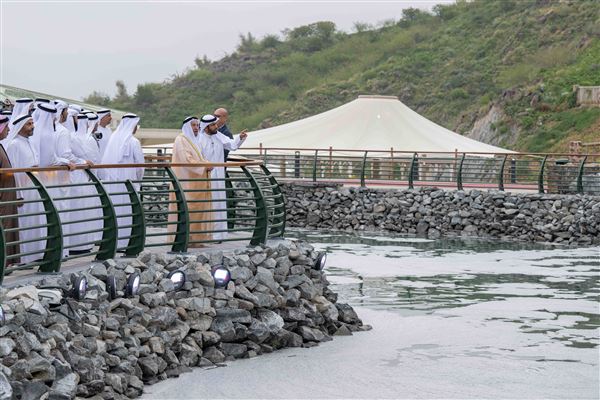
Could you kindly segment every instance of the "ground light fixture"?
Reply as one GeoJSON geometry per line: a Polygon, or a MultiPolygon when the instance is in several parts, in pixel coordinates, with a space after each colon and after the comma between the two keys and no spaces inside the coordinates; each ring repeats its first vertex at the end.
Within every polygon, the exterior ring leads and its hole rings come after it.
{"type": "Polygon", "coordinates": [[[215,283],[215,287],[223,287],[227,286],[227,285],[231,279],[231,275],[229,270],[226,268],[222,266],[216,266],[212,268],[212,273],[215,283]]]}
{"type": "Polygon", "coordinates": [[[117,296],[116,279],[117,278],[113,275],[108,275],[106,279],[106,290],[108,294],[110,300],[114,300],[117,296]]]}
{"type": "Polygon", "coordinates": [[[180,290],[182,288],[186,281],[186,277],[184,272],[180,270],[173,270],[175,271],[171,271],[168,275],[167,278],[171,280],[174,285],[174,289],[176,290],[180,290]]]}
{"type": "Polygon", "coordinates": [[[313,269],[318,270],[323,270],[325,266],[327,257],[327,253],[323,252],[319,253],[313,266],[313,269]]]}
{"type": "Polygon", "coordinates": [[[139,291],[140,283],[140,277],[139,273],[135,272],[128,277],[125,289],[125,293],[126,297],[132,297],[137,295],[139,291]]]}
{"type": "Polygon", "coordinates": [[[70,297],[74,298],[74,299],[79,301],[84,299],[86,295],[88,287],[88,282],[87,278],[83,275],[76,276],[72,274],[71,278],[72,282],[72,288],[69,293],[70,297]]]}

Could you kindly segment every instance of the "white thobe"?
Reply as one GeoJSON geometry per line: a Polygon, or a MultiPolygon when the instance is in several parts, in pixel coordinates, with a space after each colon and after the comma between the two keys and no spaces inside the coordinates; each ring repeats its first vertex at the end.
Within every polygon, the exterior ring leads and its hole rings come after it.
{"type": "MultiPolygon", "coordinates": [[[[80,233],[75,235],[71,236],[71,245],[70,250],[90,250],[94,245],[90,242],[96,242],[100,240],[102,235],[100,231],[96,232],[82,233],[94,230],[100,230],[103,226],[101,204],[94,185],[74,186],[71,191],[72,196],[94,196],[73,200],[73,208],[85,208],[96,207],[95,209],[81,210],[70,213],[70,221],[79,221],[94,218],[97,220],[84,222],[76,222],[71,224],[71,234],[80,233]]],[[[89,132],[82,133],[70,132],[70,145],[72,154],[83,162],[88,160],[96,164],[100,162],[100,153],[97,141],[89,132]]],[[[84,170],[76,170],[71,172],[71,181],[74,183],[89,183],[91,182],[87,174],[84,170]]]]}
{"type": "MultiPolygon", "coordinates": [[[[61,124],[56,124],[56,154],[59,159],[62,159],[74,164],[84,164],[86,160],[78,157],[74,155],[71,146],[71,132],[61,124]]],[[[73,225],[69,223],[74,217],[72,212],[61,212],[60,216],[61,218],[63,234],[63,246],[67,247],[72,243],[71,236],[64,236],[70,234],[73,225]]],[[[65,175],[65,184],[78,183],[74,172],[61,171],[60,173],[65,175]]],[[[76,195],[76,188],[65,187],[60,189],[60,197],[70,197],[76,195]]],[[[79,203],[77,199],[73,200],[63,200],[64,204],[61,209],[73,208],[77,208],[79,203]]]]}
{"type": "Polygon", "coordinates": [[[112,134],[112,130],[108,127],[103,127],[99,125],[98,124],[97,131],[102,133],[102,138],[98,140],[101,158],[103,156],[107,145],[112,134]]]}
{"type": "MultiPolygon", "coordinates": [[[[241,146],[244,141],[238,135],[231,139],[219,132],[213,135],[209,135],[203,132],[199,134],[199,141],[202,154],[208,162],[219,163],[224,163],[224,150],[235,151],[241,146]]],[[[225,167],[214,167],[211,174],[211,179],[217,179],[211,181],[212,195],[212,208],[218,210],[222,210],[226,208],[225,175],[225,167]]],[[[211,213],[213,220],[224,220],[212,223],[214,231],[213,236],[213,240],[224,240],[227,236],[227,223],[226,221],[227,215],[226,211],[218,211],[211,213]]]]}
{"type": "MultiPolygon", "coordinates": [[[[128,245],[131,232],[132,216],[131,218],[132,209],[130,205],[119,205],[131,202],[128,195],[111,195],[111,200],[114,206],[117,217],[117,223],[119,227],[118,232],[119,239],[117,248],[122,249],[128,245]]],[[[139,180],[143,179],[144,170],[143,166],[138,168],[121,168],[103,169],[103,180],[108,182],[112,181],[139,180]]],[[[144,164],[144,157],[141,145],[137,138],[131,137],[124,145],[123,155],[119,161],[119,164],[144,164]]],[[[107,184],[106,186],[108,193],[126,192],[127,190],[124,184],[107,184]]],[[[140,183],[133,182],[134,189],[139,193],[140,183]]]]}
{"type": "MultiPolygon", "coordinates": [[[[65,165],[69,163],[68,159],[60,157],[58,153],[58,132],[54,132],[46,130],[36,132],[34,129],[34,134],[30,140],[38,136],[39,148],[40,167],[45,167],[65,165]]],[[[61,221],[61,226],[63,237],[63,247],[68,245],[69,241],[69,236],[63,236],[68,234],[70,226],[64,223],[65,210],[72,204],[69,200],[60,200],[60,198],[69,196],[70,191],[68,187],[62,187],[60,188],[47,188],[57,210],[61,221]]],[[[44,171],[39,173],[39,177],[45,186],[67,185],[70,183],[68,171],[44,171]]],[[[63,249],[63,257],[67,255],[67,250],[63,249]]],[[[57,126],[63,129],[62,125],[57,124],[57,126]]]]}
{"type": "MultiPolygon", "coordinates": [[[[6,150],[10,158],[13,168],[29,168],[38,166],[39,162],[38,156],[28,138],[18,135],[9,144],[6,150]]],[[[23,216],[19,216],[19,237],[21,241],[26,241],[47,236],[47,227],[23,230],[24,228],[46,224],[46,217],[43,215],[23,216]]],[[[46,242],[45,238],[38,241],[20,244],[20,249],[21,253],[36,252],[35,254],[25,255],[20,258],[23,263],[28,263],[43,258],[46,242]]],[[[40,202],[26,203],[17,209],[19,214],[24,214],[44,212],[44,205],[40,202]]],[[[18,187],[30,187],[34,186],[26,173],[15,173],[15,180],[18,187]]],[[[37,190],[22,190],[17,192],[17,196],[25,200],[39,200],[40,196],[37,190]]]]}

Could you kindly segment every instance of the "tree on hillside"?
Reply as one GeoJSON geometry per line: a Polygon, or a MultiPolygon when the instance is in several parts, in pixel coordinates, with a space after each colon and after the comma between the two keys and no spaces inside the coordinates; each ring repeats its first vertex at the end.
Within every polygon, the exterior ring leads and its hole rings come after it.
{"type": "Polygon", "coordinates": [[[284,30],[284,34],[286,38],[293,50],[305,52],[313,52],[321,50],[333,44],[335,40],[336,28],[335,23],[328,21],[323,21],[298,27],[291,30],[284,30]]]}
{"type": "Polygon", "coordinates": [[[115,102],[119,102],[121,103],[129,101],[129,97],[125,83],[121,80],[117,80],[115,84],[116,84],[117,89],[117,93],[114,99],[115,102]]]}
{"type": "Polygon", "coordinates": [[[91,94],[84,98],[83,99],[84,102],[89,104],[103,106],[108,106],[110,102],[110,97],[106,94],[101,92],[95,91],[94,90],[91,94]]]}

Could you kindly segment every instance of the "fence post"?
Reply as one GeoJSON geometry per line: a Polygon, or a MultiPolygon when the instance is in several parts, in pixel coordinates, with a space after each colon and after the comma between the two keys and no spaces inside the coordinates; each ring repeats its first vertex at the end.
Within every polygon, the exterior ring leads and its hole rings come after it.
{"type": "Polygon", "coordinates": [[[99,197],[102,207],[103,217],[104,217],[102,238],[96,258],[98,260],[107,260],[115,257],[118,239],[118,229],[115,211],[111,200],[104,186],[97,177],[93,174],[91,170],[87,169],[85,171],[89,178],[93,182],[99,197]]]}
{"type": "Polygon", "coordinates": [[[227,215],[227,219],[228,219],[227,223],[228,229],[234,229],[235,225],[235,220],[236,214],[234,209],[235,207],[235,202],[230,199],[234,196],[233,185],[229,179],[230,176],[226,169],[225,174],[225,186],[227,190],[226,193],[226,207],[228,208],[227,215]]]}
{"type": "Polygon", "coordinates": [[[145,244],[145,218],[141,201],[132,182],[129,179],[125,181],[126,192],[127,190],[131,204],[132,216],[132,221],[131,234],[125,254],[127,256],[136,256],[143,251],[145,244]]]}
{"type": "Polygon", "coordinates": [[[504,170],[508,155],[505,155],[504,159],[503,159],[501,164],[500,169],[498,176],[498,188],[500,191],[504,191],[504,170]]]}
{"type": "Polygon", "coordinates": [[[263,161],[266,166],[268,160],[267,159],[267,149],[265,149],[264,152],[263,161]]]}
{"type": "Polygon", "coordinates": [[[172,248],[172,252],[186,252],[188,247],[189,237],[189,214],[184,192],[176,176],[170,167],[165,167],[165,170],[169,177],[173,186],[174,191],[177,203],[177,219],[176,232],[172,248]]]}
{"type": "Polygon", "coordinates": [[[301,163],[300,158],[300,153],[299,151],[295,151],[294,160],[294,177],[296,178],[300,178],[301,174],[300,173],[300,167],[301,163]]]}
{"type": "Polygon", "coordinates": [[[277,229],[279,229],[279,237],[284,235],[286,220],[286,216],[285,199],[281,189],[277,180],[273,177],[271,173],[266,166],[262,165],[261,164],[261,168],[264,174],[268,177],[270,185],[274,186],[272,189],[274,195],[279,197],[274,198],[275,207],[274,214],[283,213],[283,215],[278,217],[274,217],[272,224],[275,225],[282,224],[280,228],[271,228],[268,234],[273,234],[277,233],[277,229]]]}
{"type": "Polygon", "coordinates": [[[417,153],[415,152],[411,160],[411,164],[410,166],[408,179],[409,189],[414,189],[414,182],[415,172],[417,160],[417,153]]]}
{"type": "Polygon", "coordinates": [[[0,221],[0,285],[2,284],[4,276],[4,272],[6,260],[6,241],[3,228],[2,225],[2,221],[0,221]]]}
{"type": "Polygon", "coordinates": [[[544,170],[545,166],[548,156],[546,155],[543,159],[541,165],[538,177],[538,192],[543,194],[544,192],[544,181],[543,183],[544,175],[544,170]]]}
{"type": "Polygon", "coordinates": [[[580,163],[577,178],[577,193],[582,193],[584,192],[583,185],[583,179],[584,165],[587,159],[587,154],[582,160],[580,163]]]}
{"type": "Polygon", "coordinates": [[[315,152],[313,164],[312,178],[313,182],[316,182],[317,178],[317,174],[318,150],[315,150],[315,152]]]}
{"type": "Polygon", "coordinates": [[[365,181],[365,174],[367,158],[368,151],[365,151],[364,153],[361,171],[361,175],[360,182],[361,187],[365,187],[366,186],[365,181]]]}
{"type": "Polygon", "coordinates": [[[457,176],[457,189],[462,191],[463,189],[462,176],[463,165],[465,158],[465,153],[462,153],[461,159],[460,159],[458,167],[457,176]]]}
{"type": "Polygon", "coordinates": [[[40,267],[40,271],[45,273],[58,272],[60,269],[61,260],[63,251],[63,243],[62,230],[60,218],[56,208],[46,188],[36,176],[31,172],[25,172],[36,187],[42,201],[46,213],[47,229],[47,235],[49,238],[46,242],[46,247],[43,259],[43,263],[40,267]]]}
{"type": "Polygon", "coordinates": [[[256,212],[257,220],[254,229],[253,236],[250,242],[253,246],[266,243],[268,236],[268,218],[265,200],[262,192],[255,178],[249,170],[244,165],[241,168],[247,177],[252,188],[256,205],[256,212]]]}

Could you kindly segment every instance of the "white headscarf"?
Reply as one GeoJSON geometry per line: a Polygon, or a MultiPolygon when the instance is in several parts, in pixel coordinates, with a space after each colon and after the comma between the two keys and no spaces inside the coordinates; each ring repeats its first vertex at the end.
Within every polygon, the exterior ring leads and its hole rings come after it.
{"type": "Polygon", "coordinates": [[[74,135],[84,137],[87,135],[88,131],[88,118],[86,114],[78,114],[77,117],[77,128],[74,135]]]}
{"type": "Polygon", "coordinates": [[[69,105],[67,109],[67,119],[63,124],[64,127],[70,132],[75,132],[76,130],[74,121],[74,117],[75,119],[79,113],[79,110],[75,107],[71,107],[74,105],[69,105]]]}
{"type": "Polygon", "coordinates": [[[14,119],[11,123],[11,127],[9,136],[7,141],[9,142],[13,140],[18,134],[26,123],[30,120],[32,120],[32,117],[28,114],[24,114],[14,118],[14,119]]]}
{"type": "Polygon", "coordinates": [[[199,134],[205,132],[206,127],[218,121],[218,117],[215,116],[211,114],[207,114],[202,117],[200,121],[199,134]]]}
{"type": "Polygon", "coordinates": [[[11,125],[14,120],[24,115],[29,114],[29,110],[30,106],[33,101],[32,99],[28,98],[20,98],[15,101],[15,104],[13,108],[11,117],[10,121],[11,125]]]}
{"type": "Polygon", "coordinates": [[[124,156],[128,155],[129,147],[127,145],[128,141],[132,139],[134,130],[139,123],[140,119],[137,115],[128,113],[123,116],[121,121],[115,131],[111,136],[104,153],[101,163],[104,164],[118,164],[122,160],[124,156]]]}
{"type": "Polygon", "coordinates": [[[96,130],[93,128],[96,128],[99,121],[99,116],[96,114],[91,112],[86,114],[88,119],[88,133],[92,134],[96,130]]]}
{"type": "Polygon", "coordinates": [[[44,146],[44,150],[51,150],[51,154],[46,151],[42,152],[42,145],[46,145],[47,141],[53,140],[52,135],[56,134],[54,124],[56,109],[51,103],[41,102],[36,106],[37,116],[37,121],[34,117],[34,133],[30,139],[32,147],[37,153],[40,161],[40,165],[47,166],[52,165],[54,148],[52,147],[48,148],[44,146]]]}
{"type": "Polygon", "coordinates": [[[105,115],[106,115],[111,113],[112,112],[108,109],[103,109],[96,112],[96,113],[101,120],[105,115]]]}
{"type": "Polygon", "coordinates": [[[57,122],[59,122],[63,111],[64,109],[68,108],[68,104],[65,102],[61,100],[57,99],[55,99],[54,102],[56,109],[57,110],[55,118],[57,122]]]}
{"type": "Polygon", "coordinates": [[[191,125],[193,121],[198,121],[198,118],[194,116],[188,116],[183,122],[182,127],[181,129],[183,133],[189,140],[195,147],[196,145],[197,150],[200,151],[200,146],[198,137],[200,133],[199,131],[197,136],[194,133],[191,125]]]}
{"type": "Polygon", "coordinates": [[[38,117],[39,118],[41,114],[39,111],[38,107],[40,104],[44,104],[48,105],[50,102],[50,100],[42,98],[36,98],[34,101],[34,109],[31,114],[34,122],[34,125],[37,125],[38,121],[38,117]]]}

